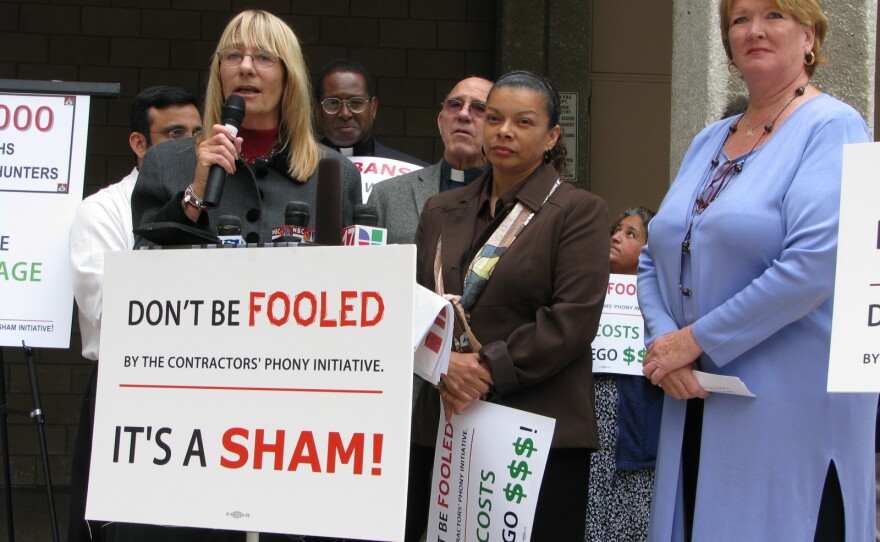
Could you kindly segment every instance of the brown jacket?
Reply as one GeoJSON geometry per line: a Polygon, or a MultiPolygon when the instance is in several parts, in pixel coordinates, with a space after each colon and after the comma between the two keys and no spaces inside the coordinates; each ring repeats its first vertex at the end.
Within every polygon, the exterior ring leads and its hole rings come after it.
{"type": "MultiPolygon", "coordinates": [[[[495,271],[470,312],[470,323],[475,336],[483,345],[481,356],[492,372],[496,403],[557,419],[553,448],[598,448],[590,345],[598,327],[608,281],[610,232],[608,212],[603,199],[564,182],[543,207],[539,208],[559,175],[549,164],[540,166],[515,197],[529,209],[540,210],[498,262],[495,271]]],[[[435,196],[428,201],[421,215],[417,235],[417,282],[434,291],[433,267],[438,239],[442,235],[442,269],[446,293],[460,294],[465,273],[474,253],[483,245],[505,213],[501,213],[485,232],[472,252],[471,245],[481,192],[491,176],[491,170],[470,185],[435,196]]],[[[439,416],[439,395],[432,386],[423,382],[413,416],[413,441],[420,445],[434,446],[439,416]]]]}

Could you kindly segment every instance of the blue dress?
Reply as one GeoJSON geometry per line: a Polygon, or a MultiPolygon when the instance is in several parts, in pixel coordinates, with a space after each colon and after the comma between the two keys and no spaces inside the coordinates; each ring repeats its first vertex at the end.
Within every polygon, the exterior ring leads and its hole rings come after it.
{"type": "MultiPolygon", "coordinates": [[[[705,185],[710,166],[735,118],[720,121],[703,130],[692,143],[675,180],[650,226],[650,241],[641,256],[638,283],[639,301],[646,322],[647,342],[692,323],[695,338],[704,350],[699,363],[703,371],[740,377],[757,398],[712,394],[705,402],[693,536],[693,541],[812,541],[829,461],[836,465],[844,500],[847,541],[874,540],[874,422],[877,394],[830,394],[826,392],[837,240],[843,144],[871,141],[865,122],[854,109],[827,95],[819,95],[797,108],[771,138],[749,157],[743,169],[702,214],[693,214],[695,200],[705,185]],[[690,259],[683,259],[681,246],[693,217],[690,259]],[[694,292],[687,298],[678,290],[681,281],[694,292]]],[[[663,542],[684,540],[680,461],[686,402],[665,397],[648,540],[663,542]]]]}

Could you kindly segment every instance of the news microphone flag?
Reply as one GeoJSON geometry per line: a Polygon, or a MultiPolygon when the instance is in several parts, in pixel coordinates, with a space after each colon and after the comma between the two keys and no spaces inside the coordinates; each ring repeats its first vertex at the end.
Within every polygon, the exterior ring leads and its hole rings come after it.
{"type": "Polygon", "coordinates": [[[387,229],[376,227],[357,225],[353,225],[343,229],[342,245],[347,246],[366,246],[387,245],[387,229]]]}
{"type": "Polygon", "coordinates": [[[309,228],[303,226],[287,225],[272,228],[271,235],[272,241],[294,241],[295,237],[300,239],[295,242],[315,243],[315,231],[309,228]]]}

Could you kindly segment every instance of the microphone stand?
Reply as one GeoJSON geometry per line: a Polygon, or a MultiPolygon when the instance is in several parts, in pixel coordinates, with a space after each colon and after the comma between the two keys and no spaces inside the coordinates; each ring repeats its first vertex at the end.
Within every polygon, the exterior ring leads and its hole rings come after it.
{"type": "Polygon", "coordinates": [[[33,352],[33,348],[29,347],[22,340],[22,346],[25,351],[34,405],[34,410],[29,414],[34,420],[38,427],[38,432],[44,475],[46,483],[48,502],[53,539],[54,542],[60,542],[60,539],[55,508],[53,488],[51,480],[50,467],[48,459],[48,450],[45,433],[44,420],[33,352]]]}
{"type": "Polygon", "coordinates": [[[6,486],[6,511],[8,520],[9,542],[14,542],[14,536],[10,462],[8,440],[7,415],[12,414],[25,415],[31,417],[37,425],[44,476],[46,484],[51,526],[53,538],[53,542],[60,542],[50,470],[43,415],[34,358],[33,349],[29,347],[22,340],[22,346],[25,352],[34,407],[31,412],[9,408],[6,403],[5,369],[3,361],[3,351],[0,347],[0,417],[2,421],[0,425],[0,440],[2,440],[4,455],[4,471],[6,486]]]}
{"type": "MultiPolygon", "coordinates": [[[[4,364],[3,349],[4,348],[0,347],[0,441],[2,441],[3,455],[3,463],[6,503],[6,511],[8,534],[8,541],[14,542],[13,507],[12,500],[11,475],[8,436],[8,427],[7,422],[8,414],[12,411],[7,407],[6,398],[5,367],[4,364]]],[[[17,412],[15,413],[26,414],[23,412],[17,412]]]]}

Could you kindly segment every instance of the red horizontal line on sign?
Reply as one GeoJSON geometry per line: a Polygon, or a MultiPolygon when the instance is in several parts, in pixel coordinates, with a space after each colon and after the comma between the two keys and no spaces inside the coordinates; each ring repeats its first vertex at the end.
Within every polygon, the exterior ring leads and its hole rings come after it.
{"type": "Polygon", "coordinates": [[[641,314],[620,313],[604,312],[601,314],[606,315],[624,316],[629,317],[641,317],[641,314]]]}
{"type": "Polygon", "coordinates": [[[366,394],[383,394],[382,390],[333,389],[290,388],[250,387],[222,386],[204,386],[182,385],[142,384],[118,384],[122,388],[174,389],[199,390],[247,391],[264,391],[287,392],[314,393],[366,394]]]}
{"type": "Polygon", "coordinates": [[[39,322],[50,323],[54,321],[52,320],[39,320],[17,319],[0,319],[0,321],[5,321],[26,322],[39,322]]]}

